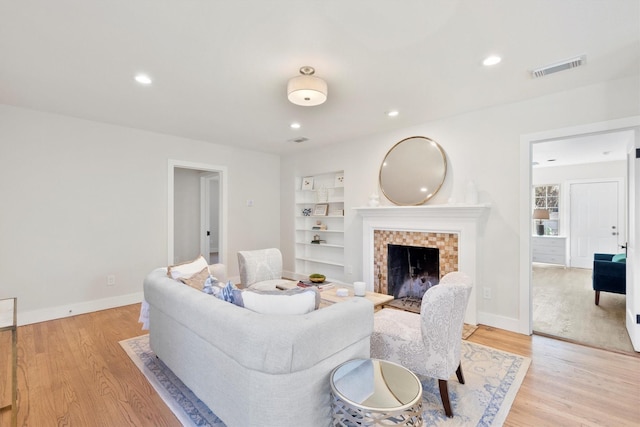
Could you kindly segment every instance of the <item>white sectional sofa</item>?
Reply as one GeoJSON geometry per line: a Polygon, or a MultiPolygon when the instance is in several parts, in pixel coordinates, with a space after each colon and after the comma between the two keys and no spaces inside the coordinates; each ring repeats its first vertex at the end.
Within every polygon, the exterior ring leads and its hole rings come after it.
{"type": "Polygon", "coordinates": [[[350,359],[370,357],[370,338],[373,326],[373,306],[367,299],[351,299],[302,315],[272,315],[260,314],[219,299],[167,277],[165,267],[151,272],[144,281],[144,296],[150,307],[150,344],[157,356],[229,427],[288,427],[311,427],[330,426],[331,420],[329,374],[333,368],[350,359]]]}

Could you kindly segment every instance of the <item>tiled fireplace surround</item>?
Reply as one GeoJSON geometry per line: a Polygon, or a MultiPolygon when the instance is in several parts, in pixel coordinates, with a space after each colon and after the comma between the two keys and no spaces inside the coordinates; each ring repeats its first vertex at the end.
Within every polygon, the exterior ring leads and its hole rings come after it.
{"type": "Polygon", "coordinates": [[[452,271],[462,271],[471,277],[474,285],[465,316],[465,323],[477,324],[476,288],[480,285],[478,271],[478,249],[480,237],[480,220],[488,210],[488,205],[425,205],[423,206],[388,206],[355,208],[363,219],[363,278],[369,290],[383,293],[387,293],[386,285],[387,253],[386,245],[390,243],[414,246],[433,247],[440,249],[440,276],[452,271]]]}

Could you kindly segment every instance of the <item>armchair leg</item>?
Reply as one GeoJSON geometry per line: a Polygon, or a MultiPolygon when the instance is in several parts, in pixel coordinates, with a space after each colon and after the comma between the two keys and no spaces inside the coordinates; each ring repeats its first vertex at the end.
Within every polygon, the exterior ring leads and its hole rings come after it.
{"type": "Polygon", "coordinates": [[[447,417],[453,417],[449,396],[448,389],[448,385],[447,380],[438,379],[441,398],[445,412],[447,417]]]}
{"type": "Polygon", "coordinates": [[[456,374],[460,384],[465,384],[465,382],[461,366],[461,362],[456,370],[456,374]]]}
{"type": "Polygon", "coordinates": [[[600,293],[599,289],[598,291],[597,289],[595,292],[595,305],[599,305],[600,293]]]}

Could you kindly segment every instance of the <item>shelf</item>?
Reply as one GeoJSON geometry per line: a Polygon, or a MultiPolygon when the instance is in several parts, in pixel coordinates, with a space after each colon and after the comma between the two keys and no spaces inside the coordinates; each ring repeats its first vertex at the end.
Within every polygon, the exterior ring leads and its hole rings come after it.
{"type": "Polygon", "coordinates": [[[332,265],[342,267],[344,267],[344,264],[335,262],[308,258],[300,257],[296,257],[297,260],[305,261],[310,262],[321,264],[332,265]]]}
{"type": "Polygon", "coordinates": [[[316,244],[312,243],[300,242],[296,242],[296,244],[300,244],[305,245],[316,247],[323,247],[342,248],[343,250],[344,246],[344,245],[331,244],[325,243],[316,244]]]}
{"type": "Polygon", "coordinates": [[[297,205],[308,205],[323,204],[340,203],[344,203],[344,198],[331,198],[324,202],[312,201],[300,201],[294,203],[297,205]]]}
{"type": "Polygon", "coordinates": [[[306,229],[297,229],[294,231],[313,232],[332,233],[344,233],[344,231],[342,230],[315,230],[304,228],[306,229]]]}

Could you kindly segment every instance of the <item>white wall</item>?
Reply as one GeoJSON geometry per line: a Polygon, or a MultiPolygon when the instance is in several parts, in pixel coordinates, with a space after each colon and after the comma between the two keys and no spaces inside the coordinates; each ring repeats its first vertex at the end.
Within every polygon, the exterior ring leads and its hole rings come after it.
{"type": "Polygon", "coordinates": [[[228,275],[238,275],[236,251],[280,245],[279,156],[220,145],[0,105],[0,298],[18,296],[19,320],[22,324],[75,314],[140,301],[143,278],[151,269],[167,264],[168,159],[228,166],[228,275]],[[106,277],[111,274],[116,276],[116,286],[106,287],[106,277]],[[254,207],[246,207],[246,199],[254,199],[254,207]]]}
{"type": "MultiPolygon", "coordinates": [[[[560,184],[559,234],[570,237],[568,226],[569,188],[570,184],[569,181],[582,180],[605,179],[621,179],[623,183],[625,182],[626,170],[626,160],[614,161],[595,163],[575,165],[544,167],[536,167],[532,168],[532,185],[560,184]]],[[[620,232],[624,235],[626,226],[622,222],[620,225],[620,232]]],[[[621,196],[625,193],[621,188],[621,196]]]]}
{"type": "MultiPolygon", "coordinates": [[[[377,188],[378,170],[384,155],[398,141],[406,137],[418,135],[430,137],[439,143],[447,154],[448,174],[442,189],[428,204],[443,204],[451,197],[463,202],[465,186],[468,180],[474,180],[479,188],[479,203],[491,203],[490,213],[484,228],[484,238],[480,248],[481,253],[479,274],[478,295],[483,295],[481,288],[488,287],[492,289],[493,299],[478,299],[478,319],[480,323],[517,331],[520,323],[519,300],[519,276],[520,215],[528,215],[519,209],[520,153],[520,136],[528,133],[636,115],[640,112],[638,98],[640,79],[636,77],[599,84],[518,103],[480,110],[395,131],[283,156],[281,163],[282,247],[286,270],[292,270],[294,253],[293,206],[295,177],[335,170],[345,170],[345,265],[354,271],[346,280],[359,280],[362,276],[362,220],[353,212],[354,207],[366,205],[370,193],[377,188]]],[[[381,193],[381,202],[389,204],[381,193]]]]}

